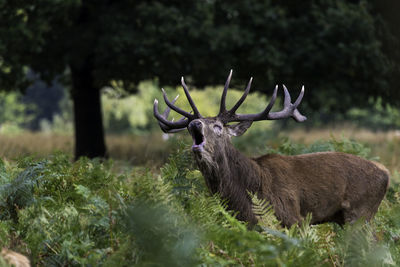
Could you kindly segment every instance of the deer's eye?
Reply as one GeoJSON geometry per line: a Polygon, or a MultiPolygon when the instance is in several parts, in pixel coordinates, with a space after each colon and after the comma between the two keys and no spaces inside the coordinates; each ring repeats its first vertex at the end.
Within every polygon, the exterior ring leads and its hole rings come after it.
{"type": "Polygon", "coordinates": [[[214,131],[217,135],[221,135],[222,133],[222,127],[218,125],[214,125],[213,127],[214,131]]]}

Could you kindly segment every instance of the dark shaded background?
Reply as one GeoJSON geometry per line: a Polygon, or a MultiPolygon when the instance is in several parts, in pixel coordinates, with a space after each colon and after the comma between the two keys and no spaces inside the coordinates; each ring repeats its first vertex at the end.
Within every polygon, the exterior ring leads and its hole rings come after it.
{"type": "MultiPolygon", "coordinates": [[[[284,83],[290,88],[299,88],[303,83],[308,91],[300,109],[325,122],[334,120],[352,107],[365,107],[371,105],[370,99],[380,99],[397,107],[399,103],[400,53],[399,2],[394,0],[382,1],[266,1],[136,1],[76,0],[58,1],[52,0],[10,1],[0,0],[0,90],[24,90],[35,80],[26,75],[30,69],[50,85],[57,76],[60,83],[68,87],[74,104],[75,156],[101,157],[106,156],[101,110],[100,89],[110,85],[111,80],[120,80],[126,92],[135,93],[139,82],[146,79],[156,79],[162,84],[177,84],[183,74],[192,85],[200,86],[223,83],[230,69],[235,69],[233,84],[243,84],[251,75],[256,82],[253,88],[267,94],[276,83],[284,83]]],[[[50,89],[47,94],[38,96],[44,103],[53,97],[50,89]]],[[[28,95],[35,96],[32,91],[28,89],[28,95]]]]}

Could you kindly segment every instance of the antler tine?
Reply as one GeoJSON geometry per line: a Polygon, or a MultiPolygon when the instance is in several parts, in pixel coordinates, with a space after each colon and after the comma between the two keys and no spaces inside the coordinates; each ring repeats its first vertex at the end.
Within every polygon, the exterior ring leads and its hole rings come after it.
{"type": "Polygon", "coordinates": [[[189,92],[186,84],[185,83],[183,75],[181,78],[181,83],[184,90],[186,96],[189,102],[189,103],[193,110],[194,114],[193,118],[202,118],[202,117],[192,99],[189,92]]]}
{"type": "Polygon", "coordinates": [[[299,109],[295,109],[293,113],[293,116],[292,116],[296,122],[302,122],[308,119],[307,118],[307,117],[302,115],[298,110],[299,109]]]}
{"type": "MultiPolygon", "coordinates": [[[[174,103],[179,96],[179,95],[174,99],[173,103],[170,102],[167,97],[165,90],[162,87],[162,91],[164,99],[164,100],[168,107],[180,114],[191,119],[194,119],[195,117],[195,116],[186,111],[181,109],[178,107],[174,105],[174,103]]],[[[168,113],[169,115],[169,112],[168,113]]]]}
{"type": "Polygon", "coordinates": [[[232,114],[236,112],[236,111],[244,101],[246,98],[250,90],[253,78],[254,77],[251,77],[245,90],[244,94],[242,96],[234,106],[229,112],[229,113],[233,113],[232,114]]]}
{"type": "Polygon", "coordinates": [[[226,112],[226,98],[227,92],[231,79],[233,71],[232,69],[231,69],[225,84],[223,92],[221,97],[220,108],[219,114],[226,112]]]}
{"type": "Polygon", "coordinates": [[[300,93],[298,97],[293,105],[295,108],[296,110],[297,108],[297,107],[300,103],[304,95],[304,90],[305,92],[304,86],[305,85],[303,85],[300,93]]]}
{"type": "MultiPolygon", "coordinates": [[[[165,110],[162,115],[166,118],[168,118],[169,114],[171,110],[172,109],[168,106],[165,110]]],[[[176,102],[179,97],[179,94],[173,99],[172,104],[174,104],[176,102]]],[[[162,91],[164,91],[163,89],[162,87],[162,91]]]]}
{"type": "Polygon", "coordinates": [[[282,84],[284,92],[284,107],[288,107],[291,103],[291,97],[288,91],[288,90],[284,84],[282,84]]]}
{"type": "MultiPolygon", "coordinates": [[[[166,125],[163,123],[159,121],[159,123],[158,121],[160,127],[163,132],[168,133],[174,133],[179,132],[186,129],[185,127],[183,128],[176,128],[178,129],[171,128],[166,125]]],[[[183,118],[178,121],[180,121],[186,119],[184,118],[183,118]]]]}
{"type": "Polygon", "coordinates": [[[278,89],[278,85],[276,85],[274,90],[273,94],[269,103],[263,112],[262,111],[263,116],[269,114],[270,111],[275,103],[277,96],[278,89]]]}
{"type": "MultiPolygon", "coordinates": [[[[183,118],[176,122],[170,121],[166,117],[162,116],[165,115],[169,115],[169,111],[165,110],[163,114],[163,115],[161,115],[158,110],[158,101],[156,98],[154,101],[153,112],[155,117],[156,117],[160,124],[161,129],[166,132],[175,129],[179,129],[184,128],[189,124],[190,120],[185,118],[183,118]]],[[[176,97],[175,100],[177,99],[176,97]]]]}
{"type": "MultiPolygon", "coordinates": [[[[172,129],[163,123],[159,121],[158,120],[159,125],[163,132],[168,133],[172,133],[181,132],[179,131],[185,130],[185,128],[173,129],[172,129]]],[[[172,109],[168,106],[163,113],[162,116],[167,119],[171,110],[172,109]]],[[[179,95],[177,95],[172,102],[173,105],[177,100],[179,97],[179,95]]],[[[186,117],[182,117],[178,122],[183,121],[185,118],[186,117]]]]}
{"type": "Polygon", "coordinates": [[[291,103],[291,100],[290,95],[285,85],[283,85],[285,97],[284,103],[284,107],[281,111],[277,112],[269,113],[267,119],[272,120],[282,119],[290,117],[294,118],[297,122],[301,122],[306,120],[307,118],[300,113],[297,109],[297,108],[301,101],[304,95],[304,87],[303,85],[300,93],[294,104],[291,103]]]}
{"type": "MultiPolygon", "coordinates": [[[[187,128],[180,128],[174,129],[170,127],[169,127],[163,123],[159,121],[158,120],[159,125],[163,132],[168,133],[174,133],[179,132],[186,129],[187,128]]],[[[162,115],[164,118],[168,118],[168,116],[170,112],[171,109],[168,106],[162,115]]],[[[182,117],[181,119],[176,122],[180,122],[185,120],[185,117],[182,117]]],[[[179,96],[180,95],[176,96],[172,103],[174,103],[177,99],[179,96]]],[[[173,123],[173,120],[172,121],[173,123]]]]}
{"type": "Polygon", "coordinates": [[[306,120],[307,118],[300,113],[297,108],[297,107],[300,103],[304,95],[304,90],[305,92],[304,86],[305,85],[303,85],[300,93],[298,97],[293,105],[295,108],[294,112],[292,117],[298,122],[302,122],[306,120]]]}
{"type": "Polygon", "coordinates": [[[171,102],[168,98],[164,89],[162,88],[163,97],[167,105],[167,109],[161,115],[158,110],[158,100],[155,98],[153,110],[154,115],[157,119],[161,128],[164,132],[169,133],[177,132],[182,130],[193,120],[197,118],[201,118],[202,117],[199,112],[192,99],[190,95],[187,87],[184,81],[184,79],[182,76],[181,82],[186,96],[193,110],[194,114],[189,113],[178,107],[174,105],[179,96],[175,97],[175,99],[171,102]],[[184,116],[179,120],[175,122],[173,121],[169,121],[168,118],[171,109],[184,116]]]}
{"type": "Polygon", "coordinates": [[[277,97],[278,85],[276,85],[274,91],[274,92],[269,103],[265,109],[261,112],[256,114],[236,114],[234,117],[233,121],[257,121],[261,120],[266,119],[275,102],[277,97]]]}

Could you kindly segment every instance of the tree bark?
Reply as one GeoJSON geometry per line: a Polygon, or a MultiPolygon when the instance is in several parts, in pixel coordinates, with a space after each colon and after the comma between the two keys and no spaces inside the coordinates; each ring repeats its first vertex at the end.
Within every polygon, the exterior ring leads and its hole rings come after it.
{"type": "Polygon", "coordinates": [[[105,158],[107,155],[104,137],[104,132],[102,116],[102,111],[100,93],[100,88],[95,86],[92,74],[93,70],[88,59],[81,67],[71,66],[72,84],[72,95],[74,110],[75,142],[75,159],[84,156],[91,158],[97,158],[95,157],[105,158]]]}

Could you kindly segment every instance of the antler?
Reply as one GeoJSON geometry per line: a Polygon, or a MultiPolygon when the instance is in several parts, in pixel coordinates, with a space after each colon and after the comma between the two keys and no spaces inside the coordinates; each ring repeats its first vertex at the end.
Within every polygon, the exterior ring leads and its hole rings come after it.
{"type": "Polygon", "coordinates": [[[249,93],[252,81],[253,78],[250,78],[249,82],[242,97],[238,101],[231,110],[227,111],[225,105],[225,100],[227,93],[227,91],[232,74],[232,69],[225,84],[224,90],[221,99],[221,105],[219,114],[216,116],[220,119],[225,123],[231,122],[250,121],[271,120],[275,120],[287,118],[292,117],[298,122],[306,121],[306,117],[301,114],[297,109],[304,95],[304,85],[296,101],[292,105],[290,95],[285,85],[283,85],[284,93],[284,107],[281,111],[277,112],[270,112],[274,104],[277,97],[278,85],[275,86],[274,92],[270,101],[266,108],[262,112],[255,114],[235,114],[236,111],[244,101],[248,94],[249,93]]]}
{"type": "Polygon", "coordinates": [[[226,112],[226,107],[225,103],[227,92],[230,82],[232,75],[233,70],[231,69],[225,84],[223,92],[221,97],[220,110],[218,116],[226,112]]]}
{"type": "Polygon", "coordinates": [[[153,111],[154,115],[157,119],[161,129],[167,133],[171,133],[178,132],[184,130],[191,121],[197,118],[202,118],[202,117],[194,103],[191,97],[187,87],[184,81],[184,79],[182,76],[181,81],[186,96],[193,110],[194,114],[189,113],[174,105],[179,96],[179,95],[171,102],[169,101],[164,89],[162,89],[163,95],[164,100],[168,107],[166,109],[162,114],[159,113],[158,108],[158,101],[156,98],[154,102],[153,111]],[[171,109],[184,116],[179,120],[175,122],[167,120],[171,109]]]}
{"type": "MultiPolygon", "coordinates": [[[[164,114],[159,114],[158,109],[158,101],[159,100],[155,99],[154,104],[154,114],[155,116],[158,120],[159,125],[163,132],[168,133],[173,133],[178,132],[184,130],[186,126],[184,125],[187,123],[183,123],[186,117],[182,117],[179,121],[175,122],[171,121],[175,125],[174,127],[168,126],[168,125],[163,122],[161,122],[165,120],[168,121],[167,119],[170,112],[171,108],[168,106],[163,113],[164,114]],[[182,122],[182,128],[174,128],[175,126],[179,127],[182,122]],[[159,115],[160,117],[162,119],[159,119],[159,115]]],[[[174,104],[178,98],[180,96],[178,94],[172,102],[172,104],[174,104]]]]}
{"type": "Polygon", "coordinates": [[[296,101],[292,105],[290,95],[285,85],[283,85],[284,93],[285,96],[284,101],[284,107],[281,111],[277,112],[270,112],[275,102],[277,95],[278,85],[276,85],[274,92],[270,101],[266,108],[262,112],[255,114],[233,114],[233,120],[229,121],[251,121],[270,120],[274,120],[283,119],[291,117],[295,119],[298,122],[302,122],[306,120],[305,116],[301,115],[297,108],[301,101],[304,95],[304,85],[296,101]]]}
{"type": "MultiPolygon", "coordinates": [[[[299,95],[295,102],[291,104],[291,97],[285,85],[283,85],[284,95],[284,108],[278,112],[270,112],[277,98],[278,84],[275,88],[270,101],[267,106],[262,112],[255,114],[235,114],[236,111],[245,100],[250,90],[253,78],[250,79],[241,98],[237,102],[230,110],[226,110],[226,97],[232,74],[232,70],[231,70],[225,83],[224,89],[222,94],[219,114],[215,117],[219,118],[224,123],[246,121],[275,120],[292,117],[298,122],[304,122],[307,118],[300,113],[297,108],[301,102],[304,95],[304,86],[303,86],[299,95]]],[[[155,98],[153,110],[154,115],[157,119],[162,130],[167,133],[174,133],[185,129],[192,120],[202,117],[192,99],[182,76],[181,83],[189,103],[193,110],[193,114],[182,109],[174,105],[179,95],[171,102],[168,98],[163,88],[162,91],[165,102],[168,106],[164,112],[161,115],[158,110],[158,100],[155,98]],[[171,109],[184,116],[176,122],[167,120],[171,109]]]]}

